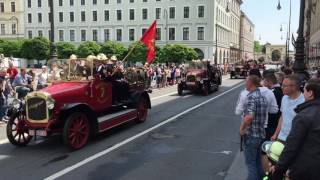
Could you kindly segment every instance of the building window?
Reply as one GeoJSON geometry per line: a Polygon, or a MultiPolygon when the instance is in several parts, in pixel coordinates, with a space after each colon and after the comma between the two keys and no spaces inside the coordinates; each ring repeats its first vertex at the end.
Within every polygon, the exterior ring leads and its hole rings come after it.
{"type": "Polygon", "coordinates": [[[11,2],[11,12],[15,12],[16,11],[15,8],[15,2],[11,2]]]}
{"type": "Polygon", "coordinates": [[[175,19],[175,7],[170,7],[169,10],[169,18],[171,19],[175,19]]]}
{"type": "Polygon", "coordinates": [[[105,21],[109,21],[109,10],[105,10],[104,13],[104,19],[105,21]]]}
{"type": "Polygon", "coordinates": [[[205,9],[204,6],[198,6],[198,17],[200,18],[204,18],[204,17],[205,11],[204,13],[205,9]]]}
{"type": "Polygon", "coordinates": [[[4,3],[2,2],[0,2],[0,12],[3,13],[4,11],[4,3]]]}
{"type": "Polygon", "coordinates": [[[38,13],[38,22],[41,23],[42,23],[42,14],[40,13],[38,13]]]}
{"type": "Polygon", "coordinates": [[[169,28],[169,40],[175,40],[175,28],[169,28]]]}
{"type": "Polygon", "coordinates": [[[70,22],[74,22],[74,12],[70,12],[70,22]]]}
{"type": "Polygon", "coordinates": [[[59,6],[63,6],[63,0],[59,0],[59,6]]]}
{"type": "Polygon", "coordinates": [[[94,29],[93,31],[92,29],[92,40],[97,42],[98,40],[98,30],[94,29]]]}
{"type": "Polygon", "coordinates": [[[31,39],[32,39],[32,31],[29,30],[28,33],[28,38],[31,39]]]}
{"type": "Polygon", "coordinates": [[[30,13],[28,13],[28,23],[32,23],[32,14],[30,13]]]}
{"type": "Polygon", "coordinates": [[[148,18],[148,9],[142,9],[142,19],[145,20],[148,18]]]}
{"type": "Polygon", "coordinates": [[[4,35],[5,33],[5,24],[1,24],[1,35],[4,35]]]}
{"type": "Polygon", "coordinates": [[[74,4],[74,0],[70,0],[69,2],[70,6],[73,6],[74,4]]]}
{"type": "Polygon", "coordinates": [[[59,30],[59,41],[64,41],[64,31],[63,30],[59,30]]]}
{"type": "Polygon", "coordinates": [[[134,20],[135,16],[135,14],[134,9],[130,9],[129,12],[129,20],[134,20]]]}
{"type": "Polygon", "coordinates": [[[161,19],[161,8],[156,8],[156,19],[161,19]]]}
{"type": "Polygon", "coordinates": [[[189,40],[189,27],[183,27],[183,40],[189,40]]]}
{"type": "Polygon", "coordinates": [[[71,42],[75,41],[75,30],[70,30],[70,41],[73,41],[71,42]]]}
{"type": "Polygon", "coordinates": [[[85,5],[85,0],[81,0],[81,5],[85,5]]]}
{"type": "Polygon", "coordinates": [[[122,41],[122,29],[117,29],[116,32],[116,40],[118,41],[122,41]]]}
{"type": "Polygon", "coordinates": [[[109,0],[105,0],[105,4],[109,4],[109,0]]]}
{"type": "Polygon", "coordinates": [[[147,30],[146,28],[142,28],[142,37],[147,30]]]}
{"type": "Polygon", "coordinates": [[[161,28],[156,28],[156,40],[161,40],[161,28]]]}
{"type": "Polygon", "coordinates": [[[190,16],[190,7],[184,7],[184,18],[189,18],[190,16]]]}
{"type": "Polygon", "coordinates": [[[59,12],[59,22],[63,22],[63,12],[59,12]]]}
{"type": "Polygon", "coordinates": [[[197,28],[198,30],[198,38],[196,39],[200,40],[204,40],[204,27],[199,27],[197,28]]]}
{"type": "Polygon", "coordinates": [[[28,0],[27,3],[27,7],[30,8],[31,8],[31,0],[28,0]]]}
{"type": "Polygon", "coordinates": [[[86,30],[81,30],[81,41],[86,41],[86,30]]]}
{"type": "Polygon", "coordinates": [[[97,0],[93,0],[93,5],[96,5],[97,4],[97,0]]]}
{"type": "Polygon", "coordinates": [[[81,20],[82,22],[86,21],[85,15],[85,11],[81,11],[81,20]]]}
{"type": "Polygon", "coordinates": [[[104,29],[104,39],[105,43],[106,41],[110,41],[110,29],[104,29]]]}
{"type": "Polygon", "coordinates": [[[43,37],[43,32],[44,31],[40,30],[38,32],[38,37],[43,37]]]}
{"type": "Polygon", "coordinates": [[[42,0],[38,0],[38,7],[41,7],[42,5],[42,0]]]}
{"type": "Polygon", "coordinates": [[[147,2],[147,0],[143,0],[143,2],[147,2]]]}
{"type": "Polygon", "coordinates": [[[121,0],[117,0],[117,3],[120,4],[121,2],[121,0]]]}
{"type": "Polygon", "coordinates": [[[120,21],[122,20],[122,11],[120,10],[115,11],[117,12],[117,20],[120,21]]]}
{"type": "Polygon", "coordinates": [[[97,11],[93,11],[92,14],[93,12],[93,21],[97,21],[97,11]]]}
{"type": "Polygon", "coordinates": [[[13,35],[17,34],[17,28],[16,24],[12,24],[11,30],[12,28],[12,33],[13,35]]]}
{"type": "Polygon", "coordinates": [[[129,29],[129,41],[134,41],[135,37],[135,29],[129,29]]]}
{"type": "Polygon", "coordinates": [[[128,2],[133,3],[134,3],[134,0],[131,0],[128,2]]]}

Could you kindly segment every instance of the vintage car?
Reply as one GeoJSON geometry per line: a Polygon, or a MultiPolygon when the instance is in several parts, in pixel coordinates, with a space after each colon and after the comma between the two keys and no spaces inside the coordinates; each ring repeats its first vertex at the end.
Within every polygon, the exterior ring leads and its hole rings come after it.
{"type": "Polygon", "coordinates": [[[94,61],[90,66],[88,61],[82,65],[87,66],[78,73],[72,71],[77,69],[70,59],[69,65],[64,65],[65,68],[60,72],[61,79],[53,82],[47,87],[38,91],[32,92],[27,95],[24,100],[15,99],[12,104],[15,110],[11,115],[7,125],[7,137],[12,144],[19,146],[25,146],[35,137],[39,136],[46,137],[56,134],[61,134],[66,145],[73,150],[79,149],[85,146],[90,136],[109,129],[129,121],[134,120],[137,122],[143,122],[147,119],[148,110],[151,106],[150,99],[143,82],[129,83],[128,99],[121,104],[113,104],[113,81],[104,78],[94,70],[94,61]],[[90,70],[85,72],[85,69],[90,70]]]}
{"type": "Polygon", "coordinates": [[[194,61],[190,62],[188,67],[186,69],[184,73],[183,71],[182,77],[178,83],[178,93],[179,95],[183,95],[183,91],[186,90],[196,91],[204,93],[202,94],[204,95],[208,95],[211,91],[216,90],[218,90],[219,86],[222,82],[222,73],[217,66],[212,65],[211,66],[210,61],[201,61],[197,60],[199,61],[194,61]]]}
{"type": "Polygon", "coordinates": [[[244,65],[240,65],[234,64],[236,65],[232,65],[230,72],[230,79],[236,78],[234,79],[242,78],[246,78],[248,74],[249,69],[246,65],[242,66],[244,65]]]}

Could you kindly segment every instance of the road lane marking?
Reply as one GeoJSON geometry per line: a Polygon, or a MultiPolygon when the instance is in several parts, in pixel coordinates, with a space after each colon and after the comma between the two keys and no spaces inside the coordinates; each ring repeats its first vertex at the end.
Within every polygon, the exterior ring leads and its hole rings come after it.
{"type": "Polygon", "coordinates": [[[118,143],[109,148],[99,152],[75,164],[55,173],[44,179],[45,180],[53,180],[58,178],[82,166],[109,153],[123,146],[140,137],[160,127],[173,121],[179,117],[188,113],[222,96],[238,88],[244,84],[245,83],[242,83],[238,85],[214,97],[207,100],[188,109],[154,126],[148,129],[118,143]]]}
{"type": "Polygon", "coordinates": [[[151,99],[151,100],[155,100],[165,97],[173,95],[176,95],[178,93],[176,92],[172,92],[167,94],[166,94],[152,98],[151,99]]]}

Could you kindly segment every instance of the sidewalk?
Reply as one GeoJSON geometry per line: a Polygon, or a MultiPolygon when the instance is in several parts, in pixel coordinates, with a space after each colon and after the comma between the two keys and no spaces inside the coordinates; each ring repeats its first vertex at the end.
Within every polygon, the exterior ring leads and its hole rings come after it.
{"type": "Polygon", "coordinates": [[[229,169],[225,178],[225,180],[245,180],[247,177],[247,170],[245,166],[245,163],[244,156],[243,152],[238,152],[234,160],[229,169]]]}

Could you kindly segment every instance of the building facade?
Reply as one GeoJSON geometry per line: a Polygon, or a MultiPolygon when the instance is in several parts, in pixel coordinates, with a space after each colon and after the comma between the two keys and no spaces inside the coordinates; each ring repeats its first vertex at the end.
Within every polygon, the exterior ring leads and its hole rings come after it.
{"type": "Polygon", "coordinates": [[[250,60],[252,60],[254,57],[254,30],[255,26],[251,20],[249,19],[245,13],[241,11],[240,28],[240,44],[241,60],[245,61],[250,60]]]}
{"type": "Polygon", "coordinates": [[[305,19],[305,26],[304,32],[305,30],[306,46],[306,53],[307,65],[310,67],[319,67],[320,65],[320,2],[316,0],[308,0],[310,1],[306,1],[306,5],[305,14],[306,14],[305,19]]]}
{"type": "Polygon", "coordinates": [[[230,15],[231,13],[230,20],[230,24],[231,28],[230,35],[230,62],[233,63],[234,63],[240,60],[240,19],[241,15],[240,8],[241,4],[243,3],[242,0],[234,0],[230,1],[230,15]]]}
{"type": "MultiPolygon", "coordinates": [[[[118,41],[127,46],[135,41],[139,40],[142,35],[153,21],[157,19],[157,45],[162,46],[168,44],[183,44],[195,49],[198,54],[200,59],[208,59],[213,60],[217,50],[217,59],[219,63],[228,62],[230,57],[230,41],[235,49],[239,47],[237,29],[241,24],[237,22],[240,17],[240,6],[243,1],[237,0],[132,0],[54,0],[55,42],[64,41],[72,42],[77,45],[85,41],[95,41],[102,43],[109,41],[118,41]],[[216,35],[218,36],[217,42],[216,35]]],[[[25,0],[25,38],[32,38],[38,36],[43,36],[48,38],[50,33],[49,14],[48,0],[25,0]]]]}
{"type": "Polygon", "coordinates": [[[24,36],[24,24],[23,1],[21,0],[0,0],[0,39],[14,39],[23,38],[24,36]]]}

